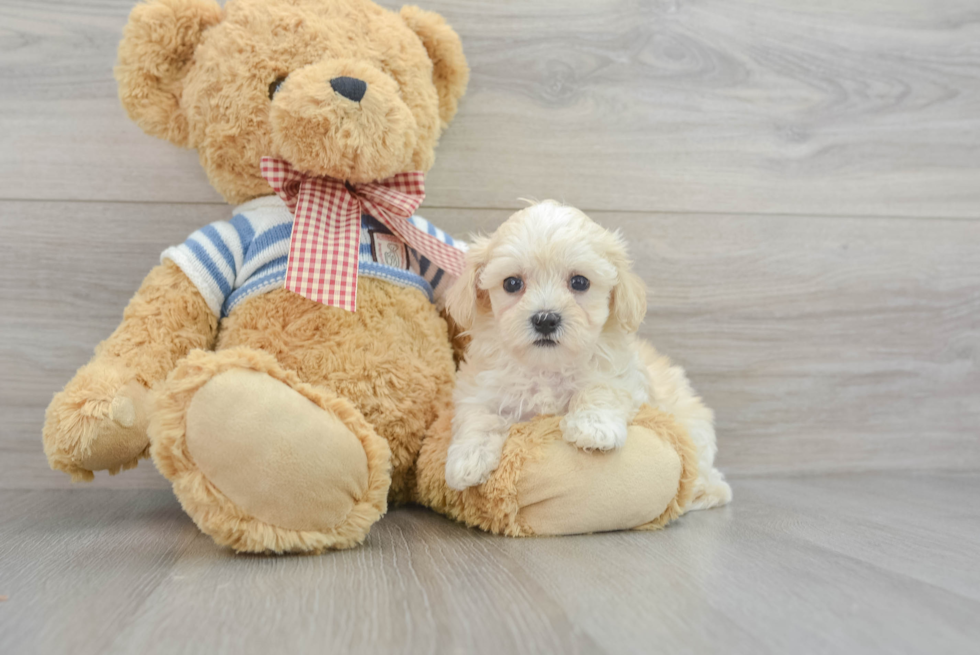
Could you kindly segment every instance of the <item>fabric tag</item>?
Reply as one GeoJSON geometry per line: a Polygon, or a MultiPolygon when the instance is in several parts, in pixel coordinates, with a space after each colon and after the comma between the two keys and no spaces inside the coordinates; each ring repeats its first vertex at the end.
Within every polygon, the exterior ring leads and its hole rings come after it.
{"type": "Polygon", "coordinates": [[[407,245],[394,235],[371,230],[370,233],[371,239],[372,257],[377,263],[408,271],[409,263],[407,245]]]}

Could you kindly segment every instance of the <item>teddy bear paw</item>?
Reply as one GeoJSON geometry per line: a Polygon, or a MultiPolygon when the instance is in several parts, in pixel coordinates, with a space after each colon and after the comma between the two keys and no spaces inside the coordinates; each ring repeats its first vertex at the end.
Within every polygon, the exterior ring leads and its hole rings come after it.
{"type": "Polygon", "coordinates": [[[64,470],[78,480],[92,480],[92,471],[107,470],[111,473],[134,466],[139,457],[145,457],[149,443],[146,431],[146,406],[148,390],[134,378],[132,373],[119,365],[97,361],[83,367],[65,389],[55,396],[48,408],[43,433],[46,453],[53,468],[64,470]]]}

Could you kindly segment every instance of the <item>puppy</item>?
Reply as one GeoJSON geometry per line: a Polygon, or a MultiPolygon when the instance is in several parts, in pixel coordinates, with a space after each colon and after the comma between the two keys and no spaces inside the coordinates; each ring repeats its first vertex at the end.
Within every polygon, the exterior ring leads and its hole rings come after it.
{"type": "Polygon", "coordinates": [[[446,463],[446,480],[451,489],[462,490],[485,482],[498,465],[511,426],[542,414],[562,415],[561,427],[565,440],[588,451],[621,448],[627,437],[627,427],[644,402],[660,407],[684,423],[699,449],[700,476],[690,508],[705,508],[729,502],[732,492],[713,464],[716,449],[712,413],[693,392],[683,371],[634,336],[646,312],[646,291],[642,280],[632,272],[623,237],[602,228],[579,210],[546,200],[513,214],[491,237],[476,238],[468,252],[466,269],[447,294],[446,306],[451,316],[472,338],[457,377],[452,439],[446,463]]]}

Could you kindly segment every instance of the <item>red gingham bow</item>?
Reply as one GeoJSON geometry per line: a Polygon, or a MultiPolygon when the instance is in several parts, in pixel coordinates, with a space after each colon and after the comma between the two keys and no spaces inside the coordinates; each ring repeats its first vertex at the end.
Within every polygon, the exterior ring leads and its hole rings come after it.
{"type": "Polygon", "coordinates": [[[401,173],[380,182],[352,185],[334,178],[309,176],[297,171],[286,161],[264,156],[261,161],[261,173],[295,216],[289,251],[285,287],[311,300],[350,311],[356,310],[358,258],[362,212],[368,214],[381,222],[403,241],[451,275],[458,276],[463,272],[464,254],[408,222],[424,198],[424,175],[420,172],[401,173]]]}

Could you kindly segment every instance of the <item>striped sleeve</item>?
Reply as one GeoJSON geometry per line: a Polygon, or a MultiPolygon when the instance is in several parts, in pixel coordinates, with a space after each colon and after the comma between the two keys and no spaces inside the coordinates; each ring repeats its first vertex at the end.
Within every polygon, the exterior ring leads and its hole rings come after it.
{"type": "Polygon", "coordinates": [[[225,301],[235,288],[238,273],[244,262],[244,253],[252,236],[251,227],[244,217],[237,215],[233,221],[215,222],[193,233],[183,244],[166,249],[161,256],[161,261],[170,260],[177,264],[198,289],[213,312],[219,317],[225,301]]]}

